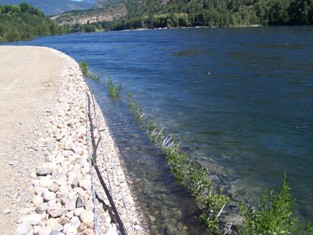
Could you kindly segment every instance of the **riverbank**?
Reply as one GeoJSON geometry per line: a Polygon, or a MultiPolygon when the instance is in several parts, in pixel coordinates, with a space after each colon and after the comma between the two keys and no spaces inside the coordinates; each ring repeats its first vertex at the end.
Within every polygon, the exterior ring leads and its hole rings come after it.
{"type": "MultiPolygon", "coordinates": [[[[0,101],[1,130],[0,154],[1,178],[0,205],[0,225],[4,234],[50,234],[52,230],[66,234],[93,234],[95,230],[100,234],[116,234],[119,228],[112,217],[111,206],[99,183],[90,163],[90,157],[93,152],[90,136],[88,117],[87,94],[91,95],[79,69],[78,65],[74,60],[62,53],[52,49],[35,47],[0,47],[1,54],[0,67],[2,72],[0,76],[0,101]]],[[[112,139],[101,111],[95,102],[92,121],[101,130],[95,138],[99,140],[98,157],[98,165],[115,203],[125,228],[128,234],[147,234],[139,207],[131,193],[119,159],[119,152],[112,139]]]]}

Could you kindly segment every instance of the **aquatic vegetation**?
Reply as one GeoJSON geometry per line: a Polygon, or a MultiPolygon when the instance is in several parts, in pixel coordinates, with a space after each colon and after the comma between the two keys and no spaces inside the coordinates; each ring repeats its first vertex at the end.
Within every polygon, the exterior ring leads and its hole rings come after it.
{"type": "MultiPolygon", "coordinates": [[[[178,179],[195,200],[201,211],[199,219],[207,228],[210,232],[221,232],[219,227],[220,223],[220,217],[225,208],[232,200],[219,189],[214,188],[209,177],[209,173],[206,168],[201,165],[198,161],[188,154],[180,150],[179,146],[173,138],[165,135],[164,130],[160,125],[153,121],[149,120],[145,115],[143,110],[135,100],[132,94],[128,94],[128,106],[138,120],[142,127],[147,133],[151,141],[155,143],[163,152],[166,156],[167,162],[173,175],[178,179]]],[[[242,203],[240,206],[244,223],[241,227],[239,233],[244,235],[261,234],[311,234],[313,230],[310,225],[303,228],[300,224],[297,217],[293,212],[295,203],[290,194],[285,174],[282,187],[278,195],[275,195],[273,191],[268,195],[264,193],[257,209],[245,209],[242,203]]]]}
{"type": "Polygon", "coordinates": [[[199,218],[206,226],[209,231],[216,231],[219,227],[219,217],[226,205],[230,204],[230,198],[213,188],[207,169],[201,165],[198,161],[186,153],[180,150],[179,146],[173,138],[165,135],[164,130],[160,125],[153,121],[148,120],[139,104],[135,101],[132,94],[128,94],[127,101],[130,109],[138,120],[141,126],[147,133],[151,141],[157,145],[162,151],[166,155],[166,159],[172,173],[182,184],[192,196],[195,200],[202,212],[199,218]]]}
{"type": "Polygon", "coordinates": [[[98,81],[100,80],[100,76],[99,74],[95,74],[90,71],[89,69],[89,65],[88,63],[84,61],[84,62],[79,63],[79,66],[84,76],[94,81],[98,81]]]}
{"type": "Polygon", "coordinates": [[[251,208],[245,208],[243,204],[240,205],[241,209],[241,213],[244,219],[244,225],[240,230],[240,234],[246,235],[255,234],[312,234],[313,231],[311,225],[309,224],[304,228],[299,221],[298,217],[294,214],[295,201],[290,194],[290,189],[287,184],[286,173],[285,173],[282,186],[278,194],[276,194],[272,191],[268,192],[264,192],[260,201],[259,205],[257,209],[251,208]]]}
{"type": "MultiPolygon", "coordinates": [[[[186,189],[194,199],[201,211],[199,219],[207,228],[210,232],[214,232],[219,234],[225,232],[221,226],[221,216],[231,202],[231,198],[224,193],[221,189],[214,187],[209,176],[208,170],[204,167],[194,158],[185,152],[181,151],[178,143],[171,137],[166,135],[163,127],[145,115],[143,108],[136,102],[133,95],[130,92],[127,97],[128,107],[140,124],[142,129],[145,130],[150,140],[165,154],[168,165],[172,173],[176,178],[186,189]]],[[[287,184],[286,176],[285,174],[281,191],[277,195],[272,191],[269,193],[264,193],[257,209],[250,207],[246,209],[242,202],[240,205],[241,215],[243,219],[243,224],[236,224],[239,228],[239,234],[247,235],[262,234],[312,234],[313,230],[310,224],[305,227],[301,226],[297,216],[293,213],[295,204],[294,200],[290,194],[290,189],[287,184]]]]}
{"type": "Polygon", "coordinates": [[[108,90],[109,96],[113,99],[118,99],[120,98],[120,94],[122,89],[122,87],[120,83],[117,87],[111,79],[108,79],[108,90]]]}

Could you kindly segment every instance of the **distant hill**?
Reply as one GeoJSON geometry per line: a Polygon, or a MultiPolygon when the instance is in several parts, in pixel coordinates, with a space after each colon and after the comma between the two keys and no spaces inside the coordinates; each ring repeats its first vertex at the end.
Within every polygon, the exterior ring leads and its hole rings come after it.
{"type": "Polygon", "coordinates": [[[14,5],[5,4],[7,5],[0,5],[0,42],[14,41],[25,40],[30,40],[37,36],[45,36],[59,34],[68,33],[70,29],[66,26],[58,26],[48,17],[46,17],[42,11],[38,9],[27,3],[22,3],[18,5],[14,4],[14,5]]]}
{"type": "Polygon", "coordinates": [[[0,4],[4,5],[5,4],[19,4],[23,2],[29,3],[43,11],[47,15],[54,15],[59,14],[63,12],[75,10],[85,10],[94,7],[96,0],[84,0],[80,1],[62,0],[0,0],[0,4]]]}
{"type": "Polygon", "coordinates": [[[123,0],[96,0],[95,8],[106,8],[113,5],[120,3],[123,3],[127,1],[123,0]]]}
{"type": "MultiPolygon", "coordinates": [[[[239,27],[257,25],[304,25],[313,24],[313,0],[214,0],[96,0],[95,9],[86,11],[70,12],[62,15],[55,18],[59,24],[66,24],[73,25],[77,23],[82,24],[86,24],[94,23],[94,30],[127,29],[144,28],[199,27],[239,27]]],[[[75,31],[81,29],[77,28],[75,31]]]]}
{"type": "Polygon", "coordinates": [[[122,17],[127,15],[127,9],[125,5],[123,4],[115,4],[117,5],[108,6],[104,8],[93,8],[95,9],[73,11],[67,12],[51,17],[52,21],[53,19],[57,24],[62,25],[86,24],[87,24],[99,22],[110,22],[121,18],[122,17]]]}

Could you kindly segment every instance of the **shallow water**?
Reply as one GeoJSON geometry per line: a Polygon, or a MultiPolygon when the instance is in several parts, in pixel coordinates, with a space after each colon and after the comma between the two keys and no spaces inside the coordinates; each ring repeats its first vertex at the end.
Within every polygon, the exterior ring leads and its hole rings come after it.
{"type": "MultiPolygon", "coordinates": [[[[281,184],[284,169],[286,170],[292,192],[297,199],[299,211],[304,219],[313,218],[313,170],[313,144],[313,27],[274,27],[269,28],[197,29],[159,30],[99,33],[95,34],[84,34],[39,38],[31,42],[17,43],[50,46],[67,53],[78,61],[88,60],[92,71],[100,73],[103,79],[110,78],[123,86],[123,93],[132,92],[147,114],[165,127],[168,134],[172,135],[180,142],[182,147],[196,155],[203,164],[209,167],[214,163],[214,168],[210,170],[227,176],[234,192],[252,200],[256,199],[264,187],[277,189],[281,184]]],[[[149,176],[147,170],[154,174],[168,170],[158,151],[152,147],[124,107],[117,108],[120,119],[112,117],[113,111],[108,108],[108,99],[104,97],[105,89],[100,83],[91,83],[99,102],[101,104],[106,116],[116,121],[109,121],[126,161],[129,153],[133,154],[129,163],[140,167],[129,167],[135,169],[141,181],[140,186],[149,176]]],[[[174,180],[165,172],[166,180],[161,176],[156,180],[148,183],[155,189],[174,180]]],[[[171,191],[164,191],[164,195],[171,197],[171,191]]],[[[184,193],[175,188],[178,196],[184,193]]]]}

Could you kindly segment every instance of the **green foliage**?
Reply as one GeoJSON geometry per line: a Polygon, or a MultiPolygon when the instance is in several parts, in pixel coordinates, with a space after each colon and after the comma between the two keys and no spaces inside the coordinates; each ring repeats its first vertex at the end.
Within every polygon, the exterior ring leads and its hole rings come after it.
{"type": "Polygon", "coordinates": [[[89,78],[94,81],[99,81],[100,79],[100,75],[96,74],[93,73],[89,71],[89,67],[88,63],[84,61],[84,62],[79,63],[79,66],[82,72],[85,77],[89,78]]]}
{"type": "Polygon", "coordinates": [[[109,80],[108,78],[108,92],[110,97],[114,100],[118,99],[120,98],[120,94],[122,87],[120,83],[117,87],[110,78],[109,80]]]}
{"type": "Polygon", "coordinates": [[[56,26],[49,18],[45,17],[43,12],[27,3],[22,3],[19,5],[0,5],[0,41],[6,41],[31,40],[33,37],[51,35],[65,33],[67,32],[67,27],[63,26],[56,26]]]}
{"type": "MultiPolygon", "coordinates": [[[[196,27],[194,26],[213,27],[246,26],[253,25],[294,25],[313,24],[313,0],[219,0],[173,0],[169,1],[147,0],[125,0],[124,3],[128,10],[128,15],[122,18],[109,22],[103,22],[96,25],[106,30],[121,30],[126,29],[149,28],[196,27]]],[[[84,27],[80,30],[84,32],[84,27]]]]}
{"type": "Polygon", "coordinates": [[[80,63],[79,64],[80,68],[83,74],[83,75],[88,76],[89,72],[89,67],[88,69],[89,65],[87,62],[82,62],[80,63]]]}
{"type": "Polygon", "coordinates": [[[291,197],[290,193],[290,189],[287,184],[286,173],[283,179],[283,184],[278,194],[275,194],[272,190],[270,193],[264,192],[260,201],[259,205],[257,209],[250,208],[246,209],[242,204],[241,207],[241,212],[244,219],[244,226],[240,229],[240,234],[248,235],[261,234],[269,235],[274,234],[312,234],[313,230],[310,226],[303,228],[300,224],[298,218],[294,213],[295,200],[291,197]]]}

